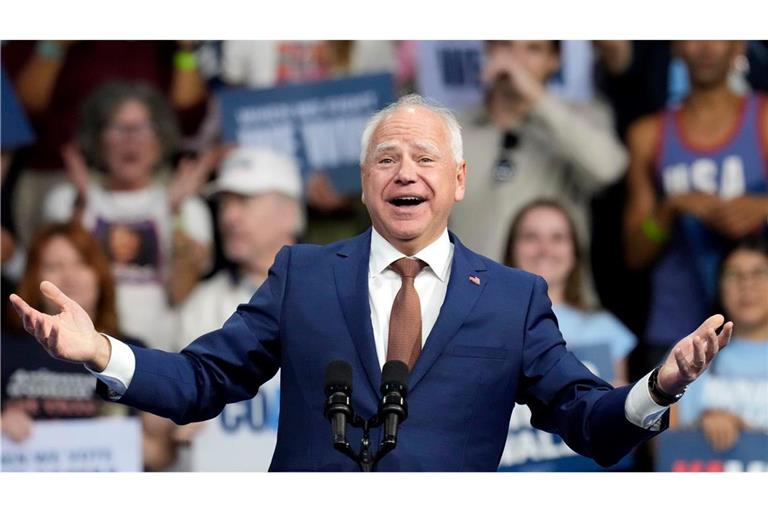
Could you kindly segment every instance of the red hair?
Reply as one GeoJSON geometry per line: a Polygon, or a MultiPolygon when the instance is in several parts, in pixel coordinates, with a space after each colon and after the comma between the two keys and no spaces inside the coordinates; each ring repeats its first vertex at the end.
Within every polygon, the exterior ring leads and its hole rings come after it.
{"type": "MultiPolygon", "coordinates": [[[[56,237],[63,237],[72,245],[85,262],[97,275],[98,297],[93,323],[97,331],[114,335],[118,335],[118,323],[115,299],[116,293],[110,265],[97,240],[78,223],[71,222],[64,224],[49,224],[38,231],[30,244],[25,272],[20,281],[17,293],[33,308],[41,310],[43,303],[43,295],[39,288],[41,260],[42,253],[51,240],[56,237]]],[[[9,317],[9,323],[16,328],[22,329],[21,319],[14,314],[9,317]]]]}

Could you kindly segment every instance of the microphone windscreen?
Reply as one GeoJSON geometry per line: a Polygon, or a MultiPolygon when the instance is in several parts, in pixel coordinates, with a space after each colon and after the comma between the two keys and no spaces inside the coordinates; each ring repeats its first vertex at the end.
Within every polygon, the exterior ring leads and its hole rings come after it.
{"type": "Polygon", "coordinates": [[[344,361],[336,360],[329,363],[326,369],[326,378],[325,383],[326,387],[331,386],[345,386],[349,388],[351,393],[352,385],[352,368],[350,364],[344,361]]]}
{"type": "Polygon", "coordinates": [[[403,361],[397,360],[391,360],[386,362],[382,371],[382,385],[393,384],[400,385],[406,388],[408,384],[409,368],[403,361]]]}

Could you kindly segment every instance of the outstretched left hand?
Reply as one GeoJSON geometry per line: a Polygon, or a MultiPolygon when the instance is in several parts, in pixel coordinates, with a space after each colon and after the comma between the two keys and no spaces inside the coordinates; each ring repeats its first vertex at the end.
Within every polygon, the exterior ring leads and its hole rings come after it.
{"type": "Polygon", "coordinates": [[[729,343],[733,329],[733,322],[726,322],[718,336],[716,329],[723,325],[724,319],[723,315],[717,314],[708,318],[693,332],[678,342],[670,353],[660,369],[658,375],[658,384],[662,391],[671,395],[680,394],[686,386],[698,378],[710,365],[718,352],[729,343]]]}

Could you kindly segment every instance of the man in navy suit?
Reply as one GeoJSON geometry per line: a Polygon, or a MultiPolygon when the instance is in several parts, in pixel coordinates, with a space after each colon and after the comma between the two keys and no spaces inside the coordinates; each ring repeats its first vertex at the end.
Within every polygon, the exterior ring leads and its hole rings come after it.
{"type": "MultiPolygon", "coordinates": [[[[450,111],[426,103],[419,96],[407,96],[371,118],[362,139],[361,170],[363,197],[374,227],[360,236],[326,246],[298,245],[281,249],[266,281],[248,303],[239,306],[222,328],[202,336],[178,354],[133,347],[96,332],[86,312],[49,282],[40,283],[43,293],[62,308],[55,317],[37,312],[16,295],[11,298],[26,327],[56,357],[85,364],[99,377],[110,399],[185,423],[215,417],[226,403],[248,399],[281,368],[281,414],[271,470],[356,470],[356,465],[331,446],[329,425],[323,414],[325,368],[330,361],[345,360],[354,368],[352,406],[365,418],[376,413],[382,365],[389,357],[404,360],[410,365],[409,417],[399,429],[398,447],[383,459],[378,469],[414,471],[495,471],[504,448],[510,415],[515,402],[530,405],[533,426],[560,434],[573,449],[607,466],[617,461],[633,447],[666,428],[668,405],[679,398],[687,384],[699,376],[730,338],[732,322],[726,323],[719,335],[714,331],[724,323],[721,314],[709,318],[694,332],[679,342],[663,365],[634,385],[615,389],[589,372],[565,347],[542,278],[497,264],[467,249],[446,229],[452,205],[463,199],[467,169],[462,157],[461,129],[450,111]],[[403,353],[403,338],[414,338],[403,353]]],[[[361,433],[352,430],[350,440],[355,447],[361,433]]]]}

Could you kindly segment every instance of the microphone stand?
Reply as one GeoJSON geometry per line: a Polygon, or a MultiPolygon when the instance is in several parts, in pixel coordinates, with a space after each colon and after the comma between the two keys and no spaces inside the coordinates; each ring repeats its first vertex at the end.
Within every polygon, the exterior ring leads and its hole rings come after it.
{"type": "Polygon", "coordinates": [[[356,455],[347,439],[345,425],[333,423],[333,442],[334,448],[356,462],[363,472],[375,471],[380,460],[396,447],[398,424],[404,422],[408,415],[408,408],[406,400],[407,390],[408,367],[403,361],[393,360],[386,363],[382,371],[382,379],[383,383],[381,387],[382,399],[377,413],[367,420],[354,413],[351,403],[351,368],[348,363],[336,362],[329,364],[326,391],[329,395],[324,414],[335,422],[349,420],[349,426],[363,429],[360,450],[356,455]],[[384,423],[383,437],[376,454],[371,458],[370,428],[380,427],[384,423]],[[338,393],[334,393],[334,383],[341,386],[338,393]]]}
{"type": "Polygon", "coordinates": [[[355,453],[350,444],[346,439],[334,443],[334,448],[356,462],[363,472],[370,472],[375,471],[380,460],[388,453],[396,447],[396,439],[385,437],[381,442],[378,450],[372,459],[371,456],[370,429],[380,426],[383,422],[380,416],[377,414],[367,420],[365,420],[356,414],[349,426],[364,429],[359,452],[355,453]]]}

